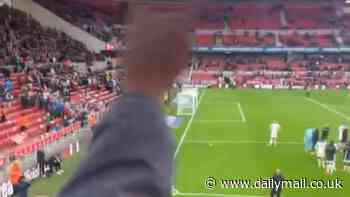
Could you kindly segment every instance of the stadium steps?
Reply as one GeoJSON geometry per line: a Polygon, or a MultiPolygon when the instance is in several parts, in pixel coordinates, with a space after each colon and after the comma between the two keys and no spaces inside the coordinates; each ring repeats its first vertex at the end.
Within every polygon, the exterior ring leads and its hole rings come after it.
{"type": "MultiPolygon", "coordinates": [[[[18,115],[11,119],[7,122],[0,125],[1,126],[0,137],[0,147],[15,145],[13,141],[12,142],[12,137],[16,136],[16,135],[21,133],[20,127],[16,122],[15,118],[19,117],[21,115],[18,115]]],[[[30,108],[31,112],[25,115],[29,118],[28,129],[24,132],[26,132],[28,136],[33,136],[40,132],[46,125],[46,117],[44,117],[45,113],[46,112],[35,109],[31,109],[30,108]]]]}
{"type": "MultiPolygon", "coordinates": [[[[46,112],[35,107],[28,109],[23,109],[20,104],[18,99],[12,102],[12,106],[4,109],[7,113],[8,119],[9,121],[0,124],[0,149],[1,147],[0,155],[6,155],[15,152],[19,150],[23,151],[23,147],[31,147],[35,142],[40,140],[45,134],[46,129],[47,125],[47,121],[46,112]],[[26,131],[27,136],[22,144],[17,144],[11,139],[15,136],[21,133],[19,125],[16,122],[16,117],[17,119],[20,115],[24,114],[28,116],[30,122],[26,131]]],[[[79,103],[86,102],[93,104],[95,104],[100,101],[111,102],[117,99],[118,97],[116,93],[111,93],[106,90],[91,90],[85,87],[81,87],[76,91],[71,93],[74,95],[78,95],[80,99],[79,103]],[[81,96],[87,94],[87,98],[81,96]]],[[[64,121],[60,118],[53,120],[62,127],[64,121]]],[[[37,150],[32,148],[31,150],[37,150]]]]}
{"type": "Polygon", "coordinates": [[[85,89],[83,90],[79,90],[72,93],[71,97],[71,101],[75,102],[80,102],[84,103],[95,104],[101,101],[105,101],[110,102],[119,97],[115,94],[117,93],[111,93],[107,90],[97,90],[85,89]],[[85,91],[87,91],[87,95],[86,93],[85,91]]]}

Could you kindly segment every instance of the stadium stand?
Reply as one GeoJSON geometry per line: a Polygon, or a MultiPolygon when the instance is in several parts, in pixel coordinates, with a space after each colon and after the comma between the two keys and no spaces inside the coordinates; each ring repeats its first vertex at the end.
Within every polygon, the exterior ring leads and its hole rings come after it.
{"type": "Polygon", "coordinates": [[[285,46],[296,46],[315,47],[331,47],[336,45],[334,37],[331,35],[312,35],[306,34],[304,35],[295,34],[291,35],[281,35],[280,38],[281,43],[285,46]]]}
{"type": "Polygon", "coordinates": [[[229,45],[238,46],[270,46],[275,44],[274,36],[272,35],[261,36],[257,35],[251,36],[253,35],[226,35],[228,36],[223,36],[223,41],[224,45],[226,45],[231,46],[229,45]]]}
{"type": "MultiPolygon", "coordinates": [[[[106,42],[109,42],[116,38],[120,37],[120,29],[117,24],[115,24],[116,19],[112,16],[100,11],[94,7],[88,4],[77,1],[61,0],[35,0],[35,1],[51,11],[61,17],[65,20],[79,27],[92,34],[98,38],[106,42]]],[[[118,4],[113,4],[113,10],[117,13],[119,9],[118,4]]]]}
{"type": "MultiPolygon", "coordinates": [[[[14,97],[12,101],[7,101],[5,97],[1,97],[4,102],[0,112],[5,116],[5,121],[0,124],[1,131],[0,134],[0,145],[2,152],[12,151],[18,151],[22,147],[26,147],[34,141],[39,138],[55,126],[61,128],[65,125],[64,120],[66,118],[72,121],[70,124],[80,121],[84,121],[83,113],[86,113],[86,110],[93,110],[101,106],[107,104],[117,98],[119,93],[116,92],[118,88],[116,82],[110,83],[115,80],[110,74],[99,76],[78,76],[78,73],[71,72],[59,77],[55,74],[50,74],[49,78],[44,76],[45,69],[37,69],[39,70],[30,71],[23,73],[12,73],[10,78],[14,80],[14,84],[18,84],[23,82],[18,82],[18,78],[25,77],[24,84],[28,85],[28,89],[22,89],[20,95],[14,97]],[[29,106],[26,106],[26,96],[33,103],[29,106]],[[22,130],[23,124],[27,128],[22,130]],[[48,97],[44,96],[46,91],[48,97]],[[39,74],[39,78],[34,76],[39,74]],[[58,108],[61,104],[62,108],[58,108]]],[[[15,85],[14,92],[20,87],[15,85]]],[[[31,149],[28,154],[38,149],[31,149]]],[[[59,74],[63,71],[55,71],[59,74]]]]}
{"type": "Polygon", "coordinates": [[[231,29],[281,29],[280,11],[281,11],[280,7],[268,4],[262,3],[261,4],[257,3],[240,3],[229,6],[229,13],[230,17],[228,23],[231,29]],[[269,13],[268,15],[265,13],[269,13]]]}
{"type": "MultiPolygon", "coordinates": [[[[3,6],[0,17],[2,37],[0,44],[2,49],[1,58],[1,64],[8,64],[21,65],[14,71],[5,71],[1,85],[4,90],[2,98],[6,101],[1,109],[1,113],[7,120],[1,124],[0,147],[11,147],[26,139],[31,139],[45,132],[48,125],[47,108],[40,103],[40,97],[44,95],[43,89],[48,88],[48,99],[63,105],[78,105],[82,103],[96,104],[100,101],[110,101],[117,98],[118,93],[111,93],[107,90],[109,82],[98,78],[81,76],[77,73],[66,73],[62,75],[72,83],[67,90],[62,87],[62,94],[69,95],[69,103],[63,102],[65,97],[57,98],[51,98],[55,93],[53,86],[49,88],[42,84],[47,76],[39,67],[32,70],[24,67],[28,62],[35,63],[62,62],[67,59],[77,62],[85,60],[92,55],[81,43],[73,40],[61,32],[45,28],[23,12],[3,6]],[[17,118],[31,114],[25,136],[21,130],[17,118]],[[6,98],[6,81],[11,81],[10,98],[6,98]],[[28,106],[24,104],[26,96],[33,103],[28,106]],[[85,79],[90,87],[80,85],[85,79]]],[[[348,81],[341,71],[349,69],[349,64],[323,60],[308,60],[300,59],[285,61],[284,57],[266,56],[247,57],[243,56],[218,56],[198,56],[191,78],[194,83],[210,82],[216,84],[222,71],[235,71],[232,77],[236,79],[238,86],[253,85],[260,83],[280,84],[281,80],[290,84],[305,84],[311,81],[317,84],[325,84],[330,87],[336,87],[340,85],[347,85],[348,81]],[[274,75],[259,72],[263,70],[273,72],[290,72],[287,76],[281,73],[274,75]],[[327,70],[326,74],[321,74],[321,70],[327,70]]],[[[292,29],[332,28],[331,21],[324,19],[334,17],[334,8],[328,5],[300,4],[296,6],[291,4],[271,5],[263,3],[236,3],[210,6],[203,15],[198,17],[195,23],[195,29],[204,30],[224,30],[227,25],[231,30],[244,29],[277,30],[285,28],[283,17],[285,12],[287,28],[292,29]],[[326,16],[322,14],[325,9],[332,10],[326,16]]],[[[115,24],[105,12],[101,12],[90,5],[63,0],[59,1],[51,1],[35,0],[39,3],[64,19],[105,41],[109,41],[114,37],[119,37],[119,32],[114,29],[115,24]]],[[[276,46],[276,36],[271,33],[247,33],[236,34],[231,32],[222,34],[197,34],[195,38],[197,46],[213,46],[217,45],[230,46],[276,46]]],[[[337,44],[333,35],[315,35],[306,33],[305,35],[293,34],[279,35],[279,41],[283,46],[330,47],[337,44]]],[[[147,7],[156,12],[185,12],[190,9],[183,4],[175,5],[158,4],[147,7]]],[[[56,82],[47,82],[64,85],[67,81],[58,77],[56,82]]],[[[59,125],[63,125],[63,117],[59,116],[55,120],[59,125]]],[[[344,37],[344,44],[349,43],[348,38],[344,37]]]]}
{"type": "Polygon", "coordinates": [[[208,34],[210,35],[201,34],[203,35],[200,34],[196,35],[196,45],[199,46],[212,46],[216,45],[233,46],[274,46],[275,44],[275,37],[273,34],[263,35],[216,35],[208,34]],[[217,41],[220,40],[222,41],[217,41]]]}
{"type": "Polygon", "coordinates": [[[334,26],[335,18],[336,18],[335,9],[331,4],[323,3],[325,4],[319,3],[305,3],[301,4],[285,4],[284,6],[288,23],[287,27],[291,29],[325,29],[330,28],[334,26]]]}
{"type": "MultiPolygon", "coordinates": [[[[239,30],[266,30],[270,31],[283,30],[297,30],[304,29],[308,30],[323,29],[334,29],[340,20],[336,14],[336,10],[335,6],[329,3],[301,3],[297,4],[289,3],[282,3],[273,5],[265,2],[238,2],[234,3],[212,4],[194,21],[194,30],[209,30],[212,34],[196,35],[195,42],[197,46],[209,46],[217,44],[214,35],[214,31],[239,30]]],[[[125,46],[124,39],[125,32],[120,26],[112,21],[119,21],[112,15],[95,8],[100,3],[89,3],[78,1],[58,0],[60,1],[34,0],[64,19],[99,38],[110,43],[117,48],[125,46]]],[[[284,46],[301,46],[328,47],[337,46],[338,42],[335,41],[333,33],[319,35],[314,32],[307,33],[305,36],[291,32],[281,36],[281,44],[284,46]]],[[[276,42],[274,33],[258,35],[258,33],[246,32],[224,36],[224,40],[223,44],[227,46],[274,46],[276,42]]],[[[145,6],[155,12],[163,13],[174,12],[188,12],[192,10],[188,5],[180,3],[168,4],[170,3],[158,3],[145,6]]],[[[114,3],[111,9],[115,12],[122,12],[121,7],[119,3],[114,3]]],[[[346,25],[346,16],[342,18],[346,25]]],[[[347,39],[345,39],[345,44],[347,44],[347,39]]]]}
{"type": "MultiPolygon", "coordinates": [[[[350,35],[347,31],[350,27],[350,13],[338,14],[339,10],[331,2],[313,3],[301,2],[295,3],[283,1],[274,5],[268,2],[250,2],[239,1],[232,3],[210,4],[206,10],[196,17],[191,30],[195,33],[193,42],[195,47],[209,49],[205,52],[197,51],[192,57],[190,65],[178,79],[189,86],[200,85],[222,88],[223,78],[229,78],[237,88],[278,89],[307,89],[311,87],[318,89],[326,88],[333,89],[350,89],[350,57],[346,55],[350,50],[344,47],[350,45],[350,35]],[[222,51],[211,52],[212,48],[226,49],[230,48],[237,51],[231,52],[222,51]],[[305,53],[304,48],[315,48],[322,53],[315,52],[305,53]],[[267,48],[279,48],[282,52],[272,51],[266,52],[267,48]],[[287,51],[295,48],[300,48],[296,53],[287,51]],[[261,52],[252,52],[251,49],[261,49],[261,52]],[[327,51],[322,48],[333,48],[327,51]]],[[[0,7],[0,67],[0,87],[0,167],[5,166],[9,155],[25,157],[36,152],[48,144],[52,144],[83,127],[96,125],[94,114],[108,110],[110,104],[122,94],[122,81],[127,77],[123,68],[117,72],[92,72],[90,67],[87,73],[78,71],[71,67],[71,64],[82,63],[84,68],[93,61],[99,59],[104,60],[101,54],[90,52],[84,44],[73,39],[63,32],[43,26],[31,16],[26,13],[4,5],[0,7]]],[[[75,28],[77,27],[89,33],[106,44],[106,49],[112,54],[124,55],[126,27],[120,18],[123,11],[121,3],[111,0],[98,1],[90,0],[33,0],[70,24],[75,28]],[[112,6],[107,6],[114,2],[112,6]]],[[[182,3],[141,4],[154,12],[162,13],[191,11],[191,7],[182,3]]],[[[109,66],[113,60],[109,59],[108,63],[101,62],[109,66]]]]}
{"type": "MultiPolygon", "coordinates": [[[[43,27],[30,16],[20,11],[4,5],[0,9],[0,29],[1,33],[0,46],[1,50],[0,65],[9,65],[1,69],[0,76],[0,94],[1,104],[0,141],[1,155],[15,154],[20,155],[30,154],[38,150],[42,146],[37,146],[47,134],[54,130],[60,130],[80,122],[86,121],[83,114],[89,111],[100,109],[117,98],[120,93],[119,81],[121,74],[114,75],[110,73],[94,74],[86,74],[75,71],[68,62],[85,62],[94,56],[83,44],[72,39],[62,32],[43,27]]],[[[60,136],[64,136],[64,132],[60,136]]]]}
{"type": "Polygon", "coordinates": [[[350,86],[350,81],[347,76],[347,72],[350,68],[350,62],[339,62],[339,57],[329,56],[324,56],[305,58],[297,58],[292,60],[286,61],[285,57],[281,56],[261,55],[252,56],[247,54],[245,55],[232,56],[214,55],[208,55],[196,57],[192,64],[194,70],[192,73],[192,81],[196,84],[208,84],[214,86],[218,85],[220,76],[224,73],[228,71],[238,87],[255,87],[255,85],[270,84],[274,86],[300,86],[305,87],[310,85],[317,86],[325,85],[328,88],[344,88],[350,86]]]}
{"type": "Polygon", "coordinates": [[[0,7],[0,26],[1,36],[0,45],[1,51],[0,60],[2,64],[6,64],[10,63],[15,64],[21,61],[48,62],[54,57],[57,61],[61,61],[65,59],[69,59],[75,62],[84,62],[86,58],[92,55],[83,44],[72,39],[62,32],[59,32],[55,30],[43,27],[29,16],[18,10],[12,9],[5,5],[5,6],[0,7]]]}

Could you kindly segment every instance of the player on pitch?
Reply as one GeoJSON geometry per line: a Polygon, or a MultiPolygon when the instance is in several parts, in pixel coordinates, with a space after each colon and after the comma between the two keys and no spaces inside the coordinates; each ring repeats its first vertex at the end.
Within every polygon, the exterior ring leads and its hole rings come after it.
{"type": "Polygon", "coordinates": [[[327,144],[327,142],[323,140],[319,140],[316,144],[315,146],[317,161],[319,167],[321,168],[325,168],[325,151],[327,144]]]}
{"type": "Polygon", "coordinates": [[[281,126],[277,121],[273,121],[271,125],[270,126],[270,140],[268,144],[268,146],[274,146],[276,147],[277,145],[277,140],[279,131],[280,133],[281,126]]]}
{"type": "Polygon", "coordinates": [[[326,166],[326,171],[327,175],[332,175],[336,170],[336,147],[333,140],[329,142],[331,143],[327,144],[325,152],[326,154],[326,162],[325,160],[326,166]]]}

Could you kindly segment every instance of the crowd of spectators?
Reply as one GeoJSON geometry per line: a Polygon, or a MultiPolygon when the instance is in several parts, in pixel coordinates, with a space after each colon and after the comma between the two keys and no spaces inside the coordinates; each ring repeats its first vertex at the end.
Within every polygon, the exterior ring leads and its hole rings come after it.
{"type": "MultiPolygon", "coordinates": [[[[74,103],[71,97],[71,93],[77,91],[82,87],[85,87],[90,90],[107,90],[113,93],[121,94],[120,81],[124,75],[117,75],[111,72],[95,73],[80,73],[75,71],[71,68],[62,66],[63,65],[58,65],[40,66],[31,66],[22,71],[23,73],[18,80],[20,87],[21,87],[19,97],[20,102],[23,109],[28,109],[33,107],[37,107],[47,112],[48,127],[47,131],[58,131],[60,125],[52,121],[56,118],[60,118],[63,119],[63,126],[68,126],[77,121],[82,121],[86,126],[87,120],[87,113],[95,109],[99,109],[106,107],[107,103],[98,103],[99,106],[93,105],[89,105],[89,103],[74,103]]],[[[13,89],[11,84],[11,80],[7,77],[1,81],[5,81],[5,83],[0,83],[0,89],[4,89],[6,93],[12,95],[13,89]]],[[[6,94],[0,96],[3,105],[5,106],[9,104],[13,101],[14,97],[8,98],[6,94]]],[[[6,114],[2,111],[2,115],[6,120],[6,114]]],[[[24,122],[23,127],[24,129],[26,127],[24,122]]],[[[9,73],[12,71],[8,71],[4,73],[9,73]]],[[[17,121],[21,123],[26,121],[17,121]]]]}
{"type": "Polygon", "coordinates": [[[350,67],[350,62],[346,56],[330,55],[314,55],[293,57],[274,55],[256,55],[242,54],[240,55],[208,55],[196,56],[192,59],[191,63],[193,70],[192,79],[194,83],[210,82],[210,84],[218,84],[223,73],[229,73],[228,77],[235,81],[238,86],[248,86],[250,87],[259,84],[272,84],[282,86],[306,86],[311,84],[320,86],[324,85],[329,88],[344,88],[350,85],[349,75],[350,67]]]}
{"type": "Polygon", "coordinates": [[[238,70],[245,71],[263,70],[278,71],[350,71],[350,63],[347,59],[337,55],[319,55],[301,56],[289,57],[284,55],[280,55],[238,54],[230,55],[198,55],[193,57],[191,63],[195,71],[196,70],[215,70],[238,71],[238,70]]]}
{"type": "MultiPolygon", "coordinates": [[[[69,99],[71,91],[77,90],[80,85],[90,85],[95,87],[95,83],[99,84],[95,88],[106,88],[109,90],[114,91],[119,84],[113,77],[107,79],[91,73],[87,74],[78,73],[69,68],[58,63],[61,62],[89,62],[93,60],[95,55],[88,51],[82,43],[74,40],[62,32],[42,26],[30,16],[20,11],[4,5],[0,7],[0,65],[10,65],[16,67],[5,67],[0,70],[0,96],[1,108],[10,107],[13,100],[18,97],[24,109],[28,109],[37,105],[40,109],[44,109],[53,117],[65,117],[70,120],[69,114],[78,111],[82,111],[82,106],[78,109],[74,109],[70,105],[69,99]],[[19,94],[16,94],[14,86],[14,79],[10,77],[12,72],[25,73],[22,75],[18,75],[19,77],[16,81],[20,87],[19,94]],[[51,66],[41,66],[43,65],[53,65],[51,66]]],[[[1,109],[1,122],[6,121],[6,114],[1,109]]]]}
{"type": "MultiPolygon", "coordinates": [[[[346,15],[343,17],[336,15],[338,8],[331,3],[317,4],[308,3],[300,4],[287,3],[283,4],[257,3],[256,2],[248,3],[242,2],[235,4],[209,5],[207,10],[197,17],[194,25],[194,29],[205,29],[223,31],[227,27],[233,30],[239,29],[272,30],[286,30],[303,29],[312,30],[333,28],[337,28],[344,24],[346,30],[346,15]],[[325,15],[323,10],[330,11],[325,15]],[[270,16],[265,14],[270,12],[270,16]]],[[[125,29],[118,23],[121,20],[114,18],[117,17],[81,1],[57,0],[34,0],[41,5],[50,10],[67,21],[81,28],[107,43],[114,48],[112,49],[125,47],[125,29]]],[[[272,46],[279,44],[286,46],[325,47],[335,47],[342,43],[332,34],[324,35],[314,35],[311,31],[308,35],[291,34],[284,36],[280,36],[280,43],[276,43],[275,39],[276,35],[271,34],[267,35],[250,35],[246,34],[242,35],[228,36],[219,39],[214,35],[196,35],[196,44],[199,46],[211,46],[215,45],[240,46],[272,46]]],[[[156,4],[147,6],[156,12],[183,11],[188,11],[190,7],[185,4],[156,4]]],[[[109,8],[115,12],[122,12],[118,6],[109,8]]],[[[343,44],[348,45],[348,40],[345,35],[343,44]]]]}
{"type": "Polygon", "coordinates": [[[42,26],[29,15],[21,11],[11,8],[4,4],[0,9],[0,65],[4,65],[8,64],[21,66],[26,63],[35,62],[45,63],[46,62],[62,62],[67,59],[68,59],[74,62],[85,62],[88,57],[89,59],[92,55],[87,49],[84,44],[74,40],[64,33],[53,29],[47,28],[42,26]]]}
{"type": "Polygon", "coordinates": [[[81,28],[97,37],[102,40],[106,42],[122,42],[121,35],[124,35],[124,31],[119,25],[115,23],[114,17],[98,10],[88,5],[77,2],[73,2],[69,0],[34,0],[41,5],[53,12],[67,21],[81,28]]]}

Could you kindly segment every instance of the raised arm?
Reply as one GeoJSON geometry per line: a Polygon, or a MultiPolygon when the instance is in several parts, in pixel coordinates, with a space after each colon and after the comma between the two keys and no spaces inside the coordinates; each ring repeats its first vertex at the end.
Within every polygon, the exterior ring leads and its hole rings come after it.
{"type": "Polygon", "coordinates": [[[188,30],[186,17],[182,15],[158,16],[141,9],[135,9],[128,32],[128,49],[126,60],[128,68],[127,91],[112,107],[111,113],[99,124],[94,132],[93,140],[86,159],[72,178],[65,186],[59,196],[64,197],[108,197],[112,196],[133,197],[165,197],[170,196],[172,168],[172,160],[174,145],[172,138],[164,122],[164,117],[160,109],[159,99],[162,94],[171,84],[176,75],[186,66],[188,58],[188,45],[187,34],[188,30]]]}

